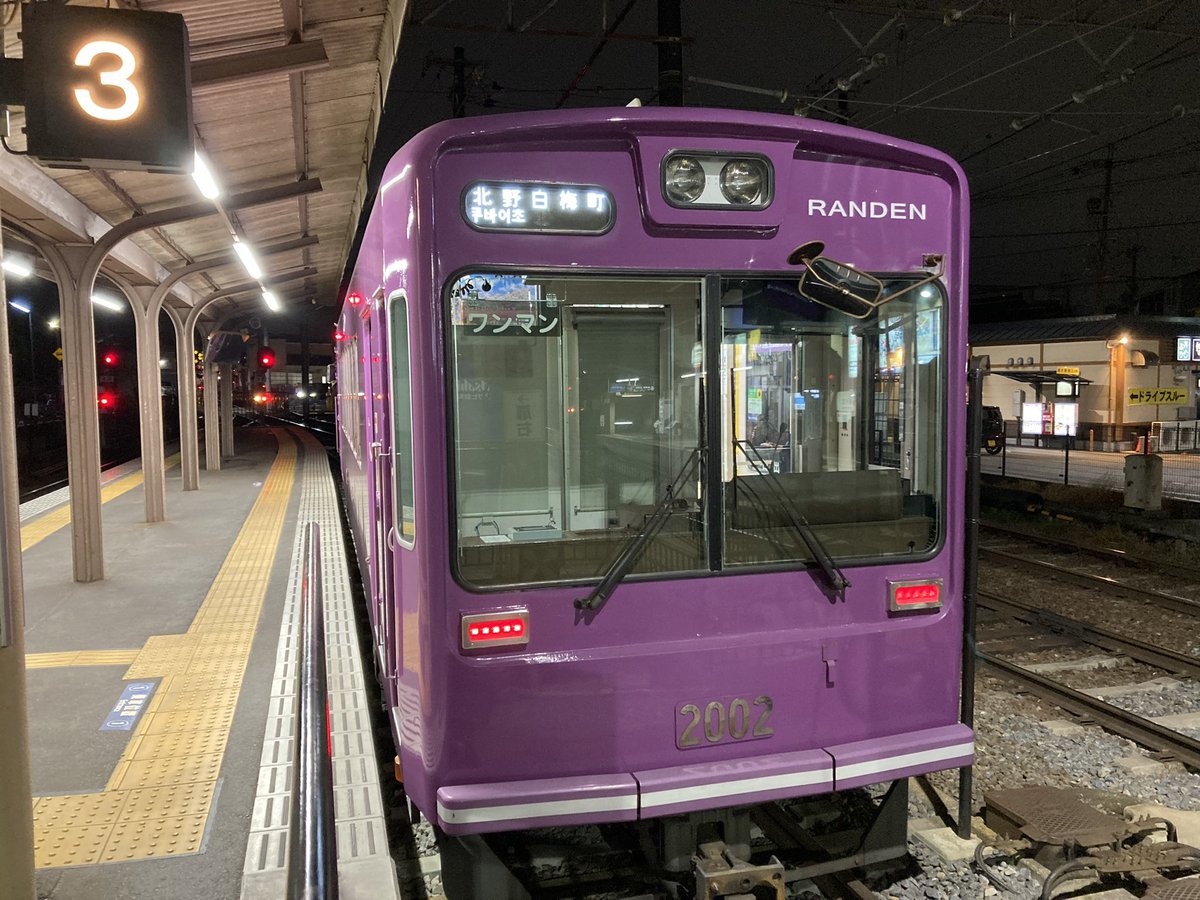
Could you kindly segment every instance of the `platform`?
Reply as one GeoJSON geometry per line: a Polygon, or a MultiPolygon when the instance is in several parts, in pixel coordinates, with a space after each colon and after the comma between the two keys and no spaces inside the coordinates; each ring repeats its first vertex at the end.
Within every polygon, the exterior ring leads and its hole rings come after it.
{"type": "Polygon", "coordinates": [[[333,479],[323,447],[300,430],[250,428],[239,431],[237,456],[203,477],[200,491],[180,492],[177,468],[168,468],[168,522],[146,525],[137,468],[114,473],[103,491],[106,579],[87,585],[72,581],[68,506],[46,498],[22,512],[27,615],[26,639],[38,894],[61,900],[97,898],[271,898],[284,896],[295,670],[295,617],[303,522],[321,525],[342,898],[398,896],[388,848],[370,725],[333,479]]]}

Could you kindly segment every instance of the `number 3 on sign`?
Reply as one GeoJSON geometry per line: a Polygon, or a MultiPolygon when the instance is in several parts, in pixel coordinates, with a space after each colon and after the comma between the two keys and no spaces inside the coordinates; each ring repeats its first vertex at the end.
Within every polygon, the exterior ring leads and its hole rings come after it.
{"type": "Polygon", "coordinates": [[[127,119],[134,115],[139,107],[140,95],[134,84],[129,80],[136,70],[136,62],[133,52],[126,46],[114,41],[99,40],[89,42],[80,49],[74,60],[75,65],[84,68],[92,68],[97,56],[115,56],[120,64],[117,68],[97,68],[99,84],[118,88],[123,93],[123,102],[118,106],[105,106],[96,102],[88,88],[75,88],[74,93],[77,102],[86,114],[95,118],[108,121],[119,121],[127,119]]]}

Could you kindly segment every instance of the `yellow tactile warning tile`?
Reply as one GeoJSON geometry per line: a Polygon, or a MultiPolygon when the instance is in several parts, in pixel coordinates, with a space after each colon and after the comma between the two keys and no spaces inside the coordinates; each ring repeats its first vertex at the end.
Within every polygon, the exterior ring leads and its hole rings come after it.
{"type": "MultiPolygon", "coordinates": [[[[40,516],[21,528],[22,552],[28,549],[70,523],[70,504],[67,503],[40,516]]],[[[143,474],[140,470],[116,480],[101,488],[101,503],[105,503],[122,495],[143,483],[143,474]]],[[[165,468],[170,469],[179,463],[181,454],[175,454],[165,459],[165,468]]]]}
{"type": "Polygon", "coordinates": [[[129,658],[126,680],[161,679],[103,792],[40,798],[34,804],[37,867],[63,867],[193,854],[201,847],[241,685],[266,591],[294,480],[296,445],[288,438],[280,441],[279,454],[245,523],[186,634],[152,636],[141,650],[129,658]]]}
{"type": "Polygon", "coordinates": [[[69,667],[116,665],[128,666],[138,657],[140,650],[93,650],[91,651],[72,651],[26,654],[26,669],[69,667]]]}

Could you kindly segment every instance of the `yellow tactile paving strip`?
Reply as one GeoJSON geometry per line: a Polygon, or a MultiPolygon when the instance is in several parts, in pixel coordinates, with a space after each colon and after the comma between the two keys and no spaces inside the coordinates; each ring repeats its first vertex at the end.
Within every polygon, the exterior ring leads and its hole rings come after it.
{"type": "Polygon", "coordinates": [[[280,451],[239,535],[186,634],[150,637],[143,649],[130,657],[125,679],[161,679],[104,791],[95,793],[34,798],[36,865],[40,868],[77,866],[192,854],[200,850],[235,709],[293,485],[296,459],[295,443],[276,432],[280,451]]]}
{"type": "Polygon", "coordinates": [[[87,651],[72,651],[33,653],[26,655],[26,669],[32,669],[89,666],[120,665],[127,667],[137,659],[141,651],[135,650],[91,650],[87,651]]]}
{"type": "MultiPolygon", "coordinates": [[[[69,502],[35,519],[21,528],[22,551],[27,550],[60,529],[69,524],[71,520],[69,502]]],[[[105,503],[143,484],[143,474],[140,470],[116,480],[101,489],[101,504],[105,503]]],[[[169,469],[179,464],[181,454],[175,454],[165,459],[165,468],[169,469]]]]}

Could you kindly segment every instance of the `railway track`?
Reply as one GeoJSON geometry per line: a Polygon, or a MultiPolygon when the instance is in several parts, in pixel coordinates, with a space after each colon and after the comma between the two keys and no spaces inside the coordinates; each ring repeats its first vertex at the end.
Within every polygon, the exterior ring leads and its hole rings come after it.
{"type": "Polygon", "coordinates": [[[1030,542],[1042,547],[1049,545],[1066,551],[1082,553],[1103,561],[1110,562],[1123,567],[1131,567],[1160,573],[1200,583],[1200,567],[1171,562],[1148,554],[1139,554],[1117,548],[1105,547],[1071,540],[1061,536],[1041,534],[991,523],[980,523],[981,532],[1030,542]]]}
{"type": "Polygon", "coordinates": [[[1032,572],[1038,575],[1088,588],[1095,588],[1117,596],[1147,602],[1170,610],[1200,615],[1200,601],[1171,593],[1137,586],[1113,577],[1082,572],[1058,564],[1030,558],[1006,551],[980,547],[980,559],[1001,563],[1032,572]]]}
{"type": "MultiPolygon", "coordinates": [[[[977,649],[977,658],[995,673],[1078,717],[1095,723],[1152,751],[1162,760],[1175,760],[1200,771],[1200,741],[1187,735],[1071,687],[987,650],[977,649]]],[[[1012,632],[1006,635],[1007,640],[995,642],[1009,649],[1045,649],[1046,643],[1037,641],[1037,631],[1066,639],[1067,643],[1089,645],[1120,654],[1132,661],[1190,679],[1200,680],[1200,658],[1173,651],[1084,622],[1066,617],[1035,606],[989,592],[979,592],[979,606],[1019,621],[1033,632],[1031,641],[1012,640],[1012,632]]],[[[986,648],[990,641],[980,639],[978,645],[986,648]]]]}

